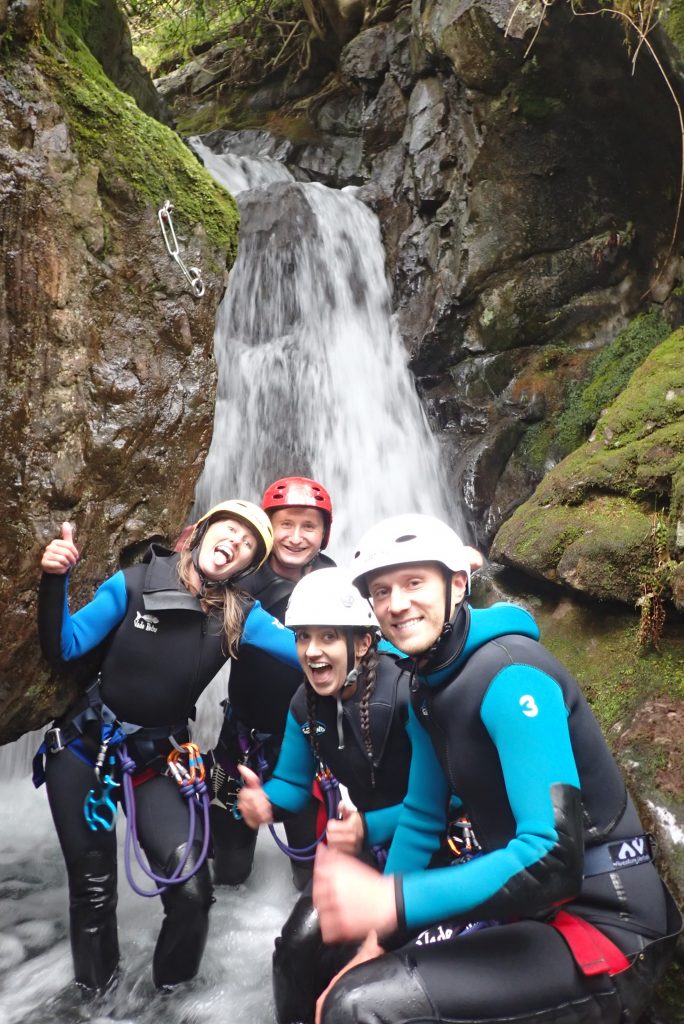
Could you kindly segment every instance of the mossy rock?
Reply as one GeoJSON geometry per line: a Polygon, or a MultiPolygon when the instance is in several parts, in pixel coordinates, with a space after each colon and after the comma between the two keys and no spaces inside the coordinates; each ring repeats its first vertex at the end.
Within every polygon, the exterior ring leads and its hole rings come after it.
{"type": "Polygon", "coordinates": [[[590,441],[567,457],[545,477],[533,496],[498,530],[491,556],[502,563],[565,585],[595,598],[636,604],[644,581],[664,557],[662,547],[654,546],[655,512],[667,531],[671,578],[679,578],[684,466],[684,330],[677,331],[655,348],[632,376],[626,388],[601,416],[590,441]]]}
{"type": "Polygon", "coordinates": [[[64,19],[47,25],[38,61],[41,72],[50,81],[56,99],[65,112],[73,143],[84,165],[93,162],[98,166],[102,179],[112,191],[131,189],[140,204],[160,206],[169,198],[173,204],[178,227],[185,229],[201,224],[211,243],[227,254],[230,265],[236,256],[239,218],[234,200],[226,190],[216,183],[176,133],[143,113],[132,98],[116,88],[78,34],[78,4],[68,4],[64,19]]]}

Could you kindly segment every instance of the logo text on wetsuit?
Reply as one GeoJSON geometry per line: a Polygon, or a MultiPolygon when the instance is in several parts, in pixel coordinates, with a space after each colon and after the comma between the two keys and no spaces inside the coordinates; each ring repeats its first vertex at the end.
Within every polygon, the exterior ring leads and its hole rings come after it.
{"type": "MultiPolygon", "coordinates": [[[[326,729],[325,725],[321,722],[317,720],[315,727],[316,735],[321,735],[325,733],[326,729]]],[[[307,722],[301,726],[302,733],[307,736],[311,735],[310,734],[310,724],[307,722]]]]}
{"type": "Polygon", "coordinates": [[[646,836],[642,835],[608,845],[608,849],[614,868],[621,868],[627,866],[636,866],[647,862],[652,859],[650,847],[646,836]]]}
{"type": "Polygon", "coordinates": [[[133,625],[136,628],[155,633],[158,632],[159,619],[151,614],[144,614],[138,611],[137,611],[133,625]]]}

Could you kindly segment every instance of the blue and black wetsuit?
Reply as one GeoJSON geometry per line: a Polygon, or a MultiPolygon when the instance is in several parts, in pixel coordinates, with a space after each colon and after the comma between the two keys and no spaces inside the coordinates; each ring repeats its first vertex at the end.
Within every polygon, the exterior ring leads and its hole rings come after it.
{"type": "MultiPolygon", "coordinates": [[[[182,858],[188,834],[187,807],[174,780],[162,774],[173,736],[179,743],[187,739],[187,724],[199,696],[227,659],[222,619],[204,612],[199,602],[180,582],[177,571],[178,555],[153,547],[144,562],[117,573],[99,587],[92,601],[73,615],[68,611],[66,575],[43,574],[39,596],[39,634],[43,653],[54,666],[81,657],[102,644],[99,685],[58,720],[47,735],[45,775],[49,800],[69,877],[71,940],[77,982],[101,990],[110,980],[118,962],[116,914],[116,833],[89,830],[83,817],[84,801],[95,780],[92,766],[101,742],[101,710],[103,703],[121,722],[142,727],[128,736],[127,745],[146,781],[136,787],[138,837],[154,872],[169,876],[182,858]]],[[[154,955],[153,971],[156,985],[167,985],[192,977],[198,968],[206,940],[212,892],[208,867],[204,865],[187,883],[170,888],[162,895],[165,917],[154,955]]],[[[294,635],[246,597],[241,649],[253,642],[295,666],[297,662],[294,635]]]]}
{"type": "Polygon", "coordinates": [[[386,944],[394,950],[346,974],[326,999],[324,1024],[371,1020],[390,1024],[410,1018],[425,1021],[541,1021],[612,1024],[639,1018],[672,951],[681,920],[653,864],[638,816],[598,725],[575,680],[538,642],[537,626],[525,611],[509,604],[475,611],[461,606],[451,635],[442,642],[426,668],[416,670],[411,685],[411,719],[415,726],[409,787],[385,870],[394,875],[401,934],[386,944]],[[466,863],[426,870],[448,827],[448,804],[456,797],[472,824],[482,852],[466,863]],[[493,920],[500,925],[459,934],[463,924],[493,920]]]}
{"type": "MultiPolygon", "coordinates": [[[[306,689],[302,684],[292,701],[281,751],[272,776],[264,787],[277,821],[299,811],[306,804],[320,760],[345,787],[364,820],[365,857],[373,861],[372,849],[388,845],[398,821],[408,780],[411,747],[408,731],[408,674],[396,658],[389,654],[379,655],[375,684],[367,706],[370,752],[364,736],[359,692],[339,703],[334,697],[315,697],[316,752],[311,741],[306,689]]],[[[273,960],[273,981],[276,1012],[280,1024],[313,1021],[316,999],[337,971],[354,955],[356,945],[327,945],[323,944],[309,886],[299,899],[276,942],[273,960]]]]}
{"type": "MultiPolygon", "coordinates": [[[[235,794],[236,765],[245,759],[245,747],[250,745],[250,766],[268,779],[278,757],[290,703],[301,682],[301,666],[294,669],[262,649],[250,646],[231,665],[225,720],[213,755],[221,771],[213,774],[214,781],[230,778],[224,795],[219,784],[211,809],[215,883],[234,885],[244,882],[251,872],[258,833],[230,813],[235,794]]],[[[267,561],[262,567],[243,581],[243,588],[280,622],[284,622],[286,607],[296,582],[277,575],[267,561]]],[[[297,816],[289,819],[285,826],[289,846],[302,849],[314,842],[319,804],[310,794],[297,816]]],[[[311,865],[292,860],[293,881],[300,890],[311,876],[311,865]]],[[[335,565],[329,557],[319,553],[311,564],[311,571],[335,565]]]]}

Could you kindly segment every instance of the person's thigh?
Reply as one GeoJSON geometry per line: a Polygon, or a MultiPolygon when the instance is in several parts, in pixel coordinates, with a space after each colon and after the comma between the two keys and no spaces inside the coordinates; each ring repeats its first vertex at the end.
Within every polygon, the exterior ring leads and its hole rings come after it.
{"type": "Polygon", "coordinates": [[[467,934],[448,941],[411,944],[348,972],[332,990],[325,1003],[322,1024],[336,1024],[372,1021],[376,1024],[400,1024],[424,1022],[466,1022],[474,1024],[493,1024],[513,1018],[517,1024],[618,1024],[621,1012],[613,981],[606,974],[587,979],[580,971],[562,938],[549,926],[535,922],[519,922],[467,934]]]}
{"type": "MultiPolygon", "coordinates": [[[[93,768],[67,749],[47,755],[45,769],[47,794],[53,819],[66,864],[68,869],[79,863],[83,855],[90,850],[100,852],[109,857],[116,859],[116,836],[114,830],[108,831],[101,828],[93,830],[85,823],[84,804],[90,789],[97,791],[99,787],[93,768]]],[[[108,810],[108,818],[112,816],[108,810]]]]}
{"type": "Polygon", "coordinates": [[[181,794],[178,785],[169,777],[160,775],[152,778],[135,788],[135,807],[137,834],[141,845],[150,860],[160,867],[167,865],[170,856],[180,847],[190,842],[202,842],[204,834],[202,813],[199,803],[195,807],[195,829],[190,831],[191,820],[188,802],[181,794]]]}

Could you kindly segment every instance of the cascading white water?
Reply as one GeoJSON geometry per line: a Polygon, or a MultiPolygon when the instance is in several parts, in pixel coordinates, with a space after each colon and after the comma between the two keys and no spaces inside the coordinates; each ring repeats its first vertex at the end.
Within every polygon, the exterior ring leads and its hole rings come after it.
{"type": "MultiPolygon", "coordinates": [[[[333,556],[346,561],[359,534],[378,518],[410,510],[440,515],[462,530],[461,514],[446,499],[437,443],[431,434],[408,369],[406,353],[394,325],[377,217],[347,189],[339,193],[319,184],[274,184],[241,202],[242,239],[228,289],[219,312],[214,342],[219,378],[212,444],[195,494],[198,512],[231,495],[258,500],[266,485],[281,475],[300,474],[316,477],[330,490],[334,502],[333,556]],[[294,211],[296,222],[289,229],[284,219],[294,211]]],[[[232,181],[233,167],[224,157],[214,157],[212,168],[219,166],[221,181],[232,181]]]]}
{"type": "MultiPolygon", "coordinates": [[[[445,499],[438,454],[408,372],[404,351],[393,325],[377,219],[347,190],[340,194],[318,185],[292,183],[290,174],[266,153],[253,162],[243,154],[209,157],[205,146],[196,139],[193,144],[217,179],[241,195],[242,234],[239,253],[217,321],[215,343],[219,380],[213,443],[196,493],[199,511],[228,495],[259,499],[265,485],[282,474],[301,473],[319,478],[331,491],[335,505],[332,552],[340,561],[349,557],[354,538],[376,518],[404,511],[433,512],[461,527],[459,514],[445,499]]],[[[118,987],[96,1003],[82,1002],[71,981],[65,874],[44,791],[34,792],[27,777],[28,760],[40,737],[33,735],[0,751],[0,1017],[4,1024],[114,1024],[155,1024],[161,1016],[170,1024],[214,1024],[218,1020],[267,1024],[274,1020],[268,985],[272,942],[295,899],[287,863],[267,834],[260,836],[253,874],[243,887],[217,890],[209,943],[198,979],[170,996],[160,996],[151,986],[150,963],[162,916],[158,900],[141,900],[127,887],[120,864],[119,922],[123,962],[118,987]]],[[[209,734],[216,728],[218,700],[226,677],[208,689],[199,726],[209,734]]]]}

